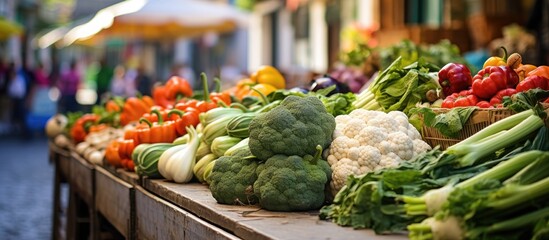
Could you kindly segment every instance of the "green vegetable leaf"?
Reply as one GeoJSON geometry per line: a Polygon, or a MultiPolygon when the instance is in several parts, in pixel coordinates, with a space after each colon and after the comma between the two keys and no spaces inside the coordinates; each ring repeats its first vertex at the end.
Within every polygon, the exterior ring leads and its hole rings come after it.
{"type": "Polygon", "coordinates": [[[462,129],[464,125],[467,121],[471,115],[476,109],[472,107],[468,107],[464,108],[452,108],[449,112],[437,115],[432,122],[426,124],[436,128],[443,134],[446,136],[454,138],[458,136],[457,135],[462,129]]]}
{"type": "Polygon", "coordinates": [[[504,97],[503,102],[504,107],[511,109],[516,112],[521,112],[529,109],[533,109],[536,115],[540,116],[543,120],[547,117],[547,113],[544,111],[544,107],[539,103],[549,97],[549,91],[543,90],[539,88],[534,88],[536,89],[531,89],[525,92],[520,92],[510,97],[504,97]]]}

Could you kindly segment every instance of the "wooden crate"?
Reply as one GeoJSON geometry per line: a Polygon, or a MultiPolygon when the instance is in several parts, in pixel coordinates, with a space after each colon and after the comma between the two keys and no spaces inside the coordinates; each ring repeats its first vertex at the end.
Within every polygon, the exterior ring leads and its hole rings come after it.
{"type": "Polygon", "coordinates": [[[89,206],[93,206],[94,194],[94,174],[95,170],[94,166],[89,163],[80,156],[75,152],[71,152],[70,170],[69,183],[72,189],[74,188],[75,193],[81,197],[89,206]]]}
{"type": "Polygon", "coordinates": [[[169,239],[206,239],[210,240],[233,239],[238,239],[238,238],[217,227],[198,218],[192,214],[150,193],[137,185],[136,190],[136,237],[139,239],[156,239],[160,240],[169,239]]]}
{"type": "Polygon", "coordinates": [[[103,168],[98,166],[96,170],[95,184],[96,188],[95,201],[95,207],[99,213],[101,213],[109,223],[113,225],[118,231],[121,234],[128,239],[133,239],[135,231],[134,222],[134,189],[131,184],[125,182],[112,174],[103,168]]]}

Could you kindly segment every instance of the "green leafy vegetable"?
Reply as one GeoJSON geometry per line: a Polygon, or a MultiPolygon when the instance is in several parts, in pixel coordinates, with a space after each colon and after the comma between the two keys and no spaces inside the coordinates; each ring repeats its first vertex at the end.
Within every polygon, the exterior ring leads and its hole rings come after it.
{"type": "Polygon", "coordinates": [[[402,111],[408,114],[409,110],[415,107],[416,103],[426,100],[426,93],[430,90],[435,90],[441,87],[433,76],[428,73],[433,72],[437,72],[439,68],[420,59],[420,60],[409,65],[404,65],[401,57],[399,57],[374,80],[367,90],[357,96],[357,100],[353,104],[353,108],[361,108],[369,110],[402,111]]]}
{"type": "MultiPolygon", "coordinates": [[[[423,118],[423,122],[428,126],[436,128],[439,131],[444,135],[448,137],[456,138],[458,134],[461,130],[472,114],[477,108],[471,107],[466,108],[453,108],[449,111],[445,113],[436,114],[432,109],[428,108],[416,108],[410,111],[411,114],[422,114],[423,118]]],[[[421,123],[418,125],[422,126],[421,123]]]]}

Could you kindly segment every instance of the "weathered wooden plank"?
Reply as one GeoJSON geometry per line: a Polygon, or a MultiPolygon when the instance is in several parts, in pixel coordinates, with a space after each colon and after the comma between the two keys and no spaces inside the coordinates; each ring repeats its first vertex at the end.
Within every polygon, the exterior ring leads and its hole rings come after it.
{"type": "Polygon", "coordinates": [[[81,157],[75,152],[71,152],[70,166],[69,183],[74,190],[89,206],[93,206],[94,194],[94,166],[89,163],[81,157]]]}
{"type": "Polygon", "coordinates": [[[170,203],[156,196],[139,186],[136,186],[136,235],[138,239],[152,239],[165,240],[169,239],[210,240],[233,240],[238,238],[222,229],[217,227],[170,203]]]}
{"type": "Polygon", "coordinates": [[[160,240],[171,239],[184,239],[185,233],[185,219],[188,213],[170,203],[157,197],[140,187],[136,187],[136,237],[139,239],[156,239],[160,240]]]}
{"type": "Polygon", "coordinates": [[[127,170],[120,168],[118,169],[116,169],[117,175],[120,178],[133,186],[137,186],[141,184],[141,181],[139,175],[138,175],[134,172],[130,172],[127,170]]]}
{"type": "Polygon", "coordinates": [[[134,207],[134,188],[129,184],[118,178],[100,166],[96,166],[95,187],[96,185],[95,204],[96,209],[126,238],[132,239],[135,228],[133,215],[134,207]]]}
{"type": "Polygon", "coordinates": [[[61,148],[56,145],[52,142],[50,140],[49,144],[50,154],[50,161],[59,166],[59,169],[63,177],[68,178],[70,170],[70,163],[71,155],[69,150],[61,148]]]}
{"type": "Polygon", "coordinates": [[[201,219],[194,215],[189,213],[186,219],[185,229],[186,229],[185,235],[185,239],[194,240],[194,239],[215,240],[230,240],[241,239],[237,237],[214,225],[201,219]]]}
{"type": "Polygon", "coordinates": [[[382,236],[376,235],[372,230],[355,230],[338,226],[332,222],[318,220],[318,211],[308,212],[292,212],[286,213],[265,211],[256,206],[234,206],[217,204],[215,200],[206,186],[197,183],[187,184],[177,184],[161,180],[152,180],[144,179],[143,184],[146,189],[194,214],[200,218],[223,228],[240,238],[247,239],[357,239],[406,239],[405,235],[386,235],[382,236]]]}

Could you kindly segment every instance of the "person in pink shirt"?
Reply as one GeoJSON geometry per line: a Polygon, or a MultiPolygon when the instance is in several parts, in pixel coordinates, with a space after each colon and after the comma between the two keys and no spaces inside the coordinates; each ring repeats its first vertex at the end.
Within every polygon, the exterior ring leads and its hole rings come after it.
{"type": "Polygon", "coordinates": [[[65,113],[68,112],[74,112],[79,111],[80,107],[76,100],[76,93],[80,84],[81,80],[80,74],[77,69],[77,63],[73,60],[70,64],[70,69],[62,74],[59,80],[58,85],[61,93],[61,97],[59,109],[59,112],[65,113]]]}
{"type": "Polygon", "coordinates": [[[36,85],[39,87],[49,87],[50,83],[49,77],[48,76],[45,71],[44,67],[42,63],[39,63],[34,72],[35,82],[36,80],[36,85]]]}

